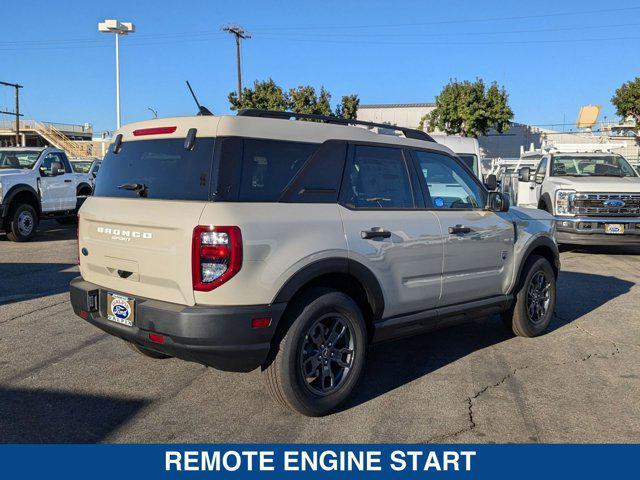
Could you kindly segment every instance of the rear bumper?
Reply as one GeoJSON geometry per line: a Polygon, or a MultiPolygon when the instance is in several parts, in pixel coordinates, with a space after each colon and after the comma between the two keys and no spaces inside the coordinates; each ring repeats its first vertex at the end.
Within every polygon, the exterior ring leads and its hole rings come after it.
{"type": "Polygon", "coordinates": [[[640,218],[620,217],[564,217],[556,216],[556,236],[558,243],[584,245],[640,245],[640,218]],[[605,224],[624,224],[624,234],[605,234],[605,224]]]}
{"type": "Polygon", "coordinates": [[[77,276],[70,284],[71,302],[75,313],[85,320],[112,335],[156,351],[185,360],[201,363],[217,369],[229,371],[248,372],[262,365],[267,358],[276,328],[287,303],[253,306],[217,307],[196,305],[191,307],[133,296],[123,292],[113,292],[136,299],[134,327],[122,325],[107,319],[106,290],[77,276]],[[272,319],[269,327],[255,329],[251,327],[251,319],[268,317],[272,319]],[[150,332],[164,336],[164,341],[161,345],[149,339],[150,332]],[[97,298],[97,306],[91,307],[90,297],[97,298]]]}

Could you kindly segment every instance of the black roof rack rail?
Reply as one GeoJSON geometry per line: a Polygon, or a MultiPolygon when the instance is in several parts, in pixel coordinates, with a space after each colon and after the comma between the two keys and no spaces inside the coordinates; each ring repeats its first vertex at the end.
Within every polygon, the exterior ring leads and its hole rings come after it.
{"type": "Polygon", "coordinates": [[[344,125],[360,125],[370,127],[374,127],[403,132],[406,138],[429,141],[434,142],[435,140],[427,133],[420,130],[388,124],[377,123],[352,119],[348,119],[340,117],[282,111],[265,110],[257,109],[243,109],[238,111],[237,116],[243,116],[282,119],[290,120],[290,118],[316,120],[326,123],[344,125]]]}

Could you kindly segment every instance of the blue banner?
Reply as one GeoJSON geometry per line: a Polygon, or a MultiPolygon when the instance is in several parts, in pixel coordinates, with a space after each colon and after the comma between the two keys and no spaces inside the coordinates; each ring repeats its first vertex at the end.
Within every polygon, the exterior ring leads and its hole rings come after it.
{"type": "Polygon", "coordinates": [[[321,445],[242,445],[0,445],[0,478],[32,478],[101,479],[120,480],[124,478],[209,478],[232,479],[249,478],[280,479],[317,478],[354,479],[361,478],[386,479],[438,477],[447,478],[527,479],[554,478],[608,479],[624,475],[634,477],[638,475],[635,462],[640,452],[639,445],[321,445]]]}

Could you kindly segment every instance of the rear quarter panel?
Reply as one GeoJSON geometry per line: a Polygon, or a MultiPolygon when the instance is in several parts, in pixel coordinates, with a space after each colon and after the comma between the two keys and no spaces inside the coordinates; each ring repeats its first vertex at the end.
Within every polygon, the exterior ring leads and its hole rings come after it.
{"type": "Polygon", "coordinates": [[[226,283],[210,292],[195,292],[195,303],[213,305],[251,305],[270,304],[284,285],[294,274],[307,265],[326,258],[347,258],[347,247],[337,204],[251,203],[207,203],[200,219],[200,225],[225,226],[239,226],[243,241],[243,262],[240,271],[226,283]]]}

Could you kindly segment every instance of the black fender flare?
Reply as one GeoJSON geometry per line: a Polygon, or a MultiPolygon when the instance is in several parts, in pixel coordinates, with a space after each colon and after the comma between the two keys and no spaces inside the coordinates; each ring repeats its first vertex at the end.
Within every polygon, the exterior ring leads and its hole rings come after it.
{"type": "Polygon", "coordinates": [[[91,193],[93,193],[93,190],[90,184],[86,182],[81,182],[83,183],[78,184],[76,188],[76,192],[78,193],[82,188],[88,188],[91,193]]]}
{"type": "Polygon", "coordinates": [[[549,194],[550,193],[544,193],[541,197],[539,203],[539,205],[545,205],[549,208],[545,211],[549,211],[548,209],[552,209],[549,213],[553,214],[553,206],[554,208],[553,202],[549,194]]]}
{"type": "Polygon", "coordinates": [[[385,304],[382,289],[379,282],[371,270],[359,262],[352,259],[344,258],[329,258],[316,261],[304,267],[294,274],[281,288],[272,303],[289,302],[298,291],[306,284],[323,275],[339,273],[351,275],[357,279],[364,288],[368,302],[371,307],[374,321],[379,320],[382,316],[385,304]]]}
{"type": "Polygon", "coordinates": [[[557,274],[560,270],[560,257],[557,245],[550,237],[544,236],[539,236],[532,241],[527,247],[521,257],[518,267],[517,274],[510,293],[514,293],[515,290],[520,283],[526,261],[534,250],[537,248],[542,247],[548,248],[553,254],[554,258],[554,263],[552,266],[557,274]]]}
{"type": "MultiPolygon", "coordinates": [[[[12,187],[7,191],[3,198],[2,203],[6,205],[11,205],[12,202],[16,195],[21,193],[26,192],[30,193],[35,198],[37,207],[36,209],[39,217],[41,214],[41,206],[40,197],[34,188],[28,185],[24,184],[19,184],[12,187]]],[[[5,215],[7,215],[9,209],[5,209],[5,215]]]]}

